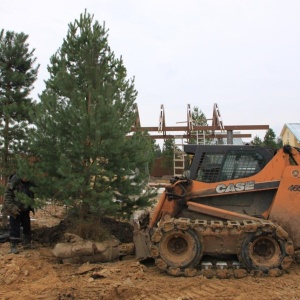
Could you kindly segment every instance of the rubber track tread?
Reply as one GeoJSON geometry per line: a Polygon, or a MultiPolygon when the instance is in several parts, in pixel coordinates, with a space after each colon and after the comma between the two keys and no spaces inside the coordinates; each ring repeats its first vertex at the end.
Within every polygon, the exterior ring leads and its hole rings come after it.
{"type": "MultiPolygon", "coordinates": [[[[266,276],[276,277],[281,276],[284,272],[284,270],[278,269],[272,269],[266,274],[259,270],[247,270],[240,260],[240,265],[237,269],[229,268],[222,269],[210,268],[207,269],[203,268],[199,265],[194,268],[173,268],[167,265],[161,258],[159,254],[158,245],[164,233],[176,227],[179,229],[184,230],[192,229],[203,236],[206,235],[218,237],[221,231],[226,230],[229,234],[238,235],[240,240],[247,234],[252,234],[260,231],[268,233],[269,232],[277,232],[277,231],[286,233],[286,236],[281,237],[289,247],[293,249],[292,242],[287,236],[287,233],[279,226],[268,220],[223,221],[219,220],[193,220],[186,218],[174,218],[161,224],[159,224],[151,238],[152,242],[151,254],[155,260],[156,264],[160,270],[174,276],[182,276],[189,277],[201,275],[208,278],[240,278],[248,276],[253,276],[257,277],[266,276]]],[[[293,250],[285,256],[292,261],[293,250]]],[[[237,253],[239,261],[241,256],[237,253]]]]}

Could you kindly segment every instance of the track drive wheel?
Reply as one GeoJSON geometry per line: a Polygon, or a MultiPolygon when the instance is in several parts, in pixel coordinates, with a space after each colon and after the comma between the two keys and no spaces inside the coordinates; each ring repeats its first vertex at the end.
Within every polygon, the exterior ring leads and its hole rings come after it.
{"type": "Polygon", "coordinates": [[[292,242],[288,239],[278,237],[275,230],[272,232],[264,232],[260,230],[254,233],[249,233],[244,236],[241,245],[239,253],[239,257],[240,261],[244,264],[249,271],[254,270],[260,270],[266,273],[273,269],[287,269],[290,265],[292,263],[292,259],[291,255],[293,251],[292,242]]]}
{"type": "Polygon", "coordinates": [[[179,275],[190,276],[195,276],[196,274],[193,268],[199,263],[201,258],[203,254],[203,245],[195,231],[190,228],[186,228],[182,229],[182,227],[175,223],[173,229],[166,231],[165,232],[163,228],[159,228],[161,239],[155,243],[155,251],[157,255],[156,259],[156,263],[159,268],[168,272],[169,274],[177,276],[179,275]]]}

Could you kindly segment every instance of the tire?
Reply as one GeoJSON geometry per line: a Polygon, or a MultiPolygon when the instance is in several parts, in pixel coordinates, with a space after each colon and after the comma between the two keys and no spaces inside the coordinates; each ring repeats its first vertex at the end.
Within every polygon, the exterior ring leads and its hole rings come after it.
{"type": "Polygon", "coordinates": [[[178,268],[183,269],[188,268],[192,268],[198,264],[203,254],[203,248],[202,243],[196,233],[191,229],[183,230],[179,229],[175,227],[175,228],[167,232],[163,232],[162,237],[158,244],[159,256],[166,264],[170,268],[178,268]]]}
{"type": "Polygon", "coordinates": [[[259,231],[255,233],[250,233],[245,236],[242,241],[239,255],[241,262],[245,265],[248,270],[260,270],[266,273],[270,270],[276,268],[281,269],[282,262],[287,255],[285,249],[285,240],[280,238],[274,233],[276,232],[270,233],[259,231]]]}

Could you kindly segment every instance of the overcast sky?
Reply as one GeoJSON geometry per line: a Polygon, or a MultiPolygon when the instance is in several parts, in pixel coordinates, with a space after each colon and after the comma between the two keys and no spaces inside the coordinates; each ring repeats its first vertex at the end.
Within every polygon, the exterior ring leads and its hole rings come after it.
{"type": "MultiPolygon", "coordinates": [[[[176,123],[186,121],[187,105],[198,106],[208,118],[212,117],[214,103],[218,104],[224,125],[269,125],[278,137],[285,123],[300,123],[300,0],[122,0],[54,0],[50,1],[32,0],[0,0],[0,29],[28,33],[30,49],[35,48],[35,55],[40,66],[38,79],[35,83],[34,98],[44,89],[44,82],[48,77],[47,67],[50,57],[59,49],[68,31],[68,24],[79,18],[86,8],[101,25],[104,21],[109,32],[109,45],[117,57],[122,56],[130,78],[135,76],[135,86],[138,92],[137,102],[142,126],[158,126],[159,121],[160,105],[164,105],[167,126],[183,125],[176,123]]],[[[242,131],[263,138],[266,130],[259,131],[242,131]]]]}

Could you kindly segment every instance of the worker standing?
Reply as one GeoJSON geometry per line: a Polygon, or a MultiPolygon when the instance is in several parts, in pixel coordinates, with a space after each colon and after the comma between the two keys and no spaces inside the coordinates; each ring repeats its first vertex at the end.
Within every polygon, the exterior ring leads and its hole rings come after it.
{"type": "Polygon", "coordinates": [[[33,208],[29,205],[21,201],[22,200],[20,194],[17,196],[18,193],[23,193],[33,201],[34,199],[34,195],[30,188],[32,185],[28,180],[24,178],[20,178],[18,174],[14,174],[9,177],[9,180],[5,190],[4,197],[4,201],[3,210],[9,215],[10,231],[10,235],[11,253],[17,254],[19,253],[17,245],[20,241],[21,235],[21,226],[23,229],[23,245],[24,249],[31,248],[31,230],[30,211],[34,212],[33,208]]]}

